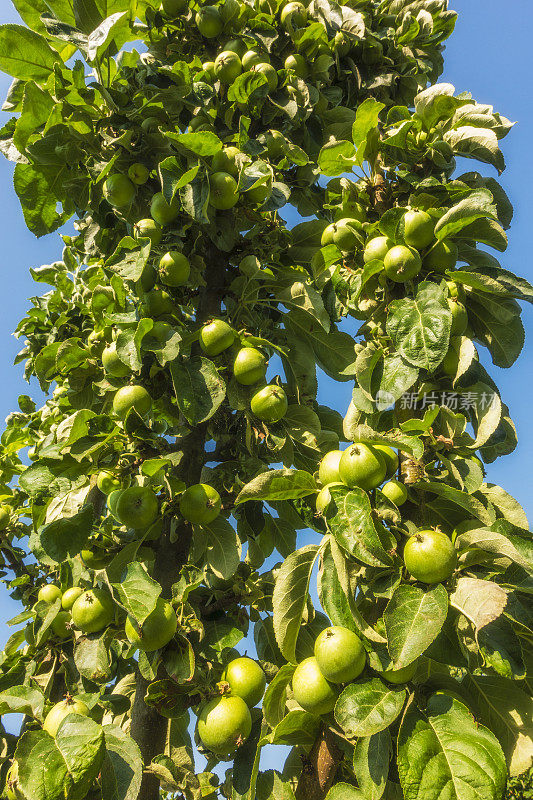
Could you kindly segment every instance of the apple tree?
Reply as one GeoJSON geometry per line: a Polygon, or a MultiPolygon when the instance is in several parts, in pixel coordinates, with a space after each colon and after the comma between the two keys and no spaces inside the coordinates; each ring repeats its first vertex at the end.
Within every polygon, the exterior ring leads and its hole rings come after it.
{"type": "Polygon", "coordinates": [[[14,182],[27,226],[38,238],[61,229],[63,250],[57,261],[31,270],[41,290],[15,332],[24,344],[17,360],[46,396],[42,407],[23,394],[0,439],[0,564],[6,588],[21,606],[0,659],[0,786],[7,800],[217,800],[496,800],[533,762],[531,605],[533,549],[525,512],[507,491],[489,481],[490,465],[518,444],[513,421],[487,366],[512,367],[524,344],[520,301],[533,301],[533,286],[500,264],[513,207],[497,178],[505,166],[500,144],[513,125],[490,106],[440,80],[444,46],[457,18],[445,0],[313,0],[307,7],[297,0],[156,0],[13,0],[24,24],[0,27],[0,68],[14,78],[3,108],[13,114],[0,132],[0,149],[14,164],[14,182]]]}

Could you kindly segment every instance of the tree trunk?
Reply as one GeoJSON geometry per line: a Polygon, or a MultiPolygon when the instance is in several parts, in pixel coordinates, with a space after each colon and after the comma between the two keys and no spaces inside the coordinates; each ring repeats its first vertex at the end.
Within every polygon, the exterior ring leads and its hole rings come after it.
{"type": "MultiPolygon", "coordinates": [[[[136,689],[131,722],[131,736],[139,746],[145,767],[149,766],[154,757],[164,752],[169,721],[152,708],[146,705],[144,701],[149,683],[136,668],[136,689]]],[[[166,519],[162,535],[158,542],[153,578],[162,585],[162,597],[171,600],[173,584],[179,579],[180,569],[187,562],[192,538],[192,526],[185,523],[181,526],[175,542],[170,542],[170,519],[166,519]]],[[[206,264],[205,277],[207,285],[200,295],[196,317],[198,324],[220,314],[224,285],[227,256],[208,242],[205,257],[206,264]]],[[[178,471],[179,476],[188,486],[199,482],[204,459],[206,424],[195,426],[184,443],[184,455],[178,471]]],[[[138,800],[159,800],[160,796],[158,777],[144,772],[138,800]]]]}
{"type": "Polygon", "coordinates": [[[310,752],[308,759],[302,771],[295,794],[296,800],[323,800],[328,792],[332,784],[341,759],[342,753],[335,741],[334,735],[329,729],[322,729],[317,738],[310,752]]]}
{"type": "MultiPolygon", "coordinates": [[[[157,711],[143,703],[149,683],[141,674],[137,667],[136,674],[136,686],[130,733],[139,746],[143,760],[144,765],[148,766],[156,755],[161,754],[164,750],[166,742],[168,720],[160,716],[157,711]]],[[[159,800],[160,796],[159,787],[159,779],[154,775],[144,772],[138,800],[159,800]]]]}

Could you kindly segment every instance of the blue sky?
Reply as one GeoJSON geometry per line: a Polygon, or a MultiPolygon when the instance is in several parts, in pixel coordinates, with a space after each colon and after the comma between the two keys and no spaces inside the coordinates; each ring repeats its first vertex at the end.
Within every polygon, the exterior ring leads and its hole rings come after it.
{"type": "MultiPolygon", "coordinates": [[[[533,9],[529,0],[512,0],[503,11],[501,0],[458,0],[450,5],[460,13],[456,30],[447,47],[443,80],[453,83],[458,91],[470,90],[477,101],[493,104],[496,110],[518,123],[503,143],[508,169],[501,180],[515,207],[515,217],[510,234],[510,246],[500,260],[503,266],[533,281],[529,241],[533,221],[531,139],[533,124],[533,107],[528,101],[529,92],[525,87],[530,70],[531,29],[533,21],[533,9]]],[[[0,156],[0,180],[4,226],[2,233],[2,263],[3,289],[0,293],[0,398],[0,420],[17,407],[17,396],[29,392],[36,400],[40,396],[36,386],[29,388],[23,379],[21,366],[13,367],[13,359],[22,345],[10,335],[28,307],[27,297],[43,291],[43,284],[33,284],[28,269],[57,260],[61,257],[62,243],[57,234],[37,240],[25,227],[20,205],[12,186],[13,166],[0,156]]],[[[529,336],[520,360],[511,371],[490,367],[519,431],[520,443],[514,454],[489,467],[488,479],[503,486],[521,502],[529,516],[533,519],[533,494],[530,489],[531,452],[533,445],[532,411],[533,407],[533,348],[529,336]]],[[[324,381],[320,399],[344,412],[350,396],[350,384],[336,385],[336,392],[331,381],[324,381]]],[[[3,623],[19,610],[0,587],[0,646],[10,634],[3,623]]],[[[0,23],[15,22],[19,19],[7,0],[0,0],[0,23]]],[[[526,306],[523,317],[527,333],[533,331],[531,306],[526,306]]],[[[11,80],[0,74],[0,93],[4,98],[11,80]]],[[[0,112],[0,124],[4,124],[8,116],[0,112]]],[[[493,168],[486,166],[485,174],[493,174],[493,168]]]]}

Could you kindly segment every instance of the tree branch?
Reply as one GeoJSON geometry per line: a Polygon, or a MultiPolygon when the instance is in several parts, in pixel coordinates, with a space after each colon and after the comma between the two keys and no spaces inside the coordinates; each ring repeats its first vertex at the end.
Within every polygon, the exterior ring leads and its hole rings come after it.
{"type": "Polygon", "coordinates": [[[331,787],[343,754],[335,741],[334,733],[328,729],[322,728],[310,752],[308,759],[303,768],[295,794],[296,800],[323,800],[331,787]]]}

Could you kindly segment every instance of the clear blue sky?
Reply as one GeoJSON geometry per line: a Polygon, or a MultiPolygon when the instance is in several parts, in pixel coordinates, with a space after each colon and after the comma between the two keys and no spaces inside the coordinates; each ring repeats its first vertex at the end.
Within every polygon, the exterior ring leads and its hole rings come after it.
{"type": "MultiPolygon", "coordinates": [[[[512,0],[504,5],[500,0],[458,0],[450,5],[460,13],[455,33],[447,46],[443,79],[455,84],[457,91],[469,90],[478,101],[491,104],[504,115],[519,122],[502,144],[508,166],[502,181],[515,207],[515,218],[510,234],[510,246],[501,259],[503,266],[533,281],[529,242],[533,221],[531,139],[533,116],[528,77],[531,71],[531,31],[533,23],[531,0],[512,0]]],[[[0,302],[0,420],[17,407],[17,396],[29,392],[37,401],[40,396],[35,385],[29,390],[22,376],[22,366],[13,367],[13,359],[22,344],[10,336],[28,306],[27,297],[43,291],[43,284],[34,284],[28,270],[61,258],[62,242],[56,233],[37,241],[25,227],[19,202],[12,187],[13,166],[0,155],[0,181],[4,227],[2,233],[1,257],[3,281],[0,302]]],[[[533,446],[533,381],[533,317],[531,306],[524,309],[524,322],[529,335],[521,359],[510,372],[490,367],[519,431],[520,443],[514,454],[500,460],[489,468],[488,479],[503,486],[521,502],[529,516],[533,519],[533,493],[531,489],[531,454],[533,446]]],[[[0,647],[9,633],[3,625],[19,609],[0,587],[0,647]]],[[[321,399],[337,407],[343,414],[349,400],[350,386],[342,383],[342,398],[330,391],[331,382],[325,381],[321,399]]],[[[15,22],[19,19],[8,0],[0,0],[0,23],[15,22]]],[[[0,93],[4,98],[11,80],[0,74],[0,93]]],[[[5,123],[7,115],[0,113],[1,125],[5,123]]],[[[486,174],[492,174],[493,168],[486,166],[486,174]]]]}

